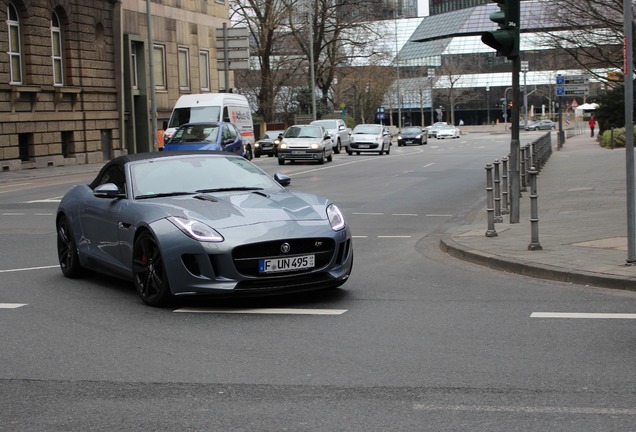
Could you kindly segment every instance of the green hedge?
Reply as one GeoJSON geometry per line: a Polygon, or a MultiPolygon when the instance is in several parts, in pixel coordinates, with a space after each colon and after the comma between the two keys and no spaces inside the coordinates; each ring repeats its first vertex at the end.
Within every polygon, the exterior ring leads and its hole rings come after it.
{"type": "MultiPolygon", "coordinates": [[[[625,128],[616,128],[612,130],[608,130],[604,131],[599,142],[602,147],[610,148],[625,147],[625,128]],[[613,132],[613,137],[611,136],[613,132]]],[[[635,142],[636,140],[636,127],[634,132],[635,142]]]]}

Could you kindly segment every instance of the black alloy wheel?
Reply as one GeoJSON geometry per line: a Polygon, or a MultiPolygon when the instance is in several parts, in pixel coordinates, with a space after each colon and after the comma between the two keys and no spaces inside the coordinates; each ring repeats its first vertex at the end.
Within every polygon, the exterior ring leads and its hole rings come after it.
{"type": "Polygon", "coordinates": [[[134,243],[133,252],[133,265],[134,283],[139,296],[147,304],[151,306],[162,306],[168,303],[171,298],[171,293],[165,269],[165,264],[158,245],[153,235],[149,231],[144,231],[139,236],[134,243]]]}
{"type": "Polygon", "coordinates": [[[71,229],[70,224],[66,216],[62,215],[57,222],[57,251],[61,270],[64,275],[69,278],[77,278],[82,276],[85,272],[80,263],[77,248],[71,229]]]}

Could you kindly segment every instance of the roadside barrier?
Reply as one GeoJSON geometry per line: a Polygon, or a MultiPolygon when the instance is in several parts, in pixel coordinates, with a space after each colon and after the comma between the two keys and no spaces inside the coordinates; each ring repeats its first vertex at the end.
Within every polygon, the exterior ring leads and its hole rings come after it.
{"type": "MultiPolygon", "coordinates": [[[[537,179],[540,172],[552,153],[552,146],[551,133],[548,132],[531,143],[521,147],[519,160],[520,192],[526,192],[530,187],[530,207],[531,239],[528,250],[542,250],[539,240],[537,179]]],[[[502,158],[501,162],[497,159],[492,163],[486,164],[487,221],[488,226],[485,237],[495,237],[498,235],[494,224],[503,222],[502,214],[509,214],[511,189],[510,181],[511,171],[509,166],[510,154],[502,158]],[[502,171],[500,176],[500,164],[502,171]]]]}

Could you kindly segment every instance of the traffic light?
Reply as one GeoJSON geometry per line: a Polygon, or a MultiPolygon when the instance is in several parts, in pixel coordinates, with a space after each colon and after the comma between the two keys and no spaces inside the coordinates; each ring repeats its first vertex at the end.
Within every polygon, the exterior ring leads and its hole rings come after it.
{"type": "Polygon", "coordinates": [[[498,4],[499,9],[490,15],[490,20],[498,24],[500,29],[483,33],[481,39],[483,43],[493,48],[497,51],[497,56],[506,56],[509,60],[518,57],[519,53],[519,16],[519,6],[520,0],[491,0],[498,4]]]}

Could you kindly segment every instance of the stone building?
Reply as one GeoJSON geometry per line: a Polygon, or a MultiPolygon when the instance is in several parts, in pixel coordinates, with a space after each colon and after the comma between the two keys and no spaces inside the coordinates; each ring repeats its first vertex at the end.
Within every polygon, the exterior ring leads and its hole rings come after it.
{"type": "Polygon", "coordinates": [[[0,172],[41,167],[102,162],[120,154],[154,150],[151,109],[153,98],[156,104],[158,123],[167,118],[173,105],[181,94],[218,91],[232,86],[233,76],[228,73],[227,86],[223,74],[219,74],[216,61],[216,31],[228,23],[228,4],[224,0],[27,0],[0,0],[0,172]],[[149,67],[148,37],[152,36],[153,69],[149,67]],[[150,69],[154,71],[155,93],[150,92],[150,69]],[[147,7],[151,9],[151,36],[148,32],[147,7]]]}

